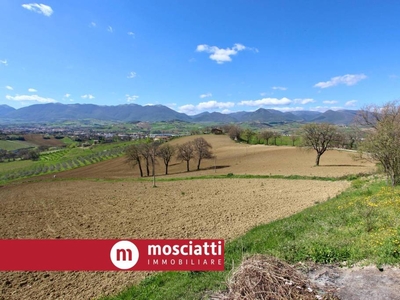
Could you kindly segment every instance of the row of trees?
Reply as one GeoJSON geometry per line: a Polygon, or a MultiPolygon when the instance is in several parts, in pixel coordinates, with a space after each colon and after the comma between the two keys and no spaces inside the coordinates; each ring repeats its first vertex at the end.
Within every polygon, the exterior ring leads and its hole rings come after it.
{"type": "MultiPolygon", "coordinates": [[[[237,141],[243,141],[249,144],[264,144],[269,145],[271,140],[273,145],[277,145],[277,139],[279,139],[283,136],[281,132],[270,130],[265,130],[258,132],[251,129],[243,129],[237,125],[226,125],[222,127],[225,133],[228,134],[231,139],[237,141]]],[[[350,149],[355,149],[360,141],[361,139],[360,131],[355,128],[356,127],[352,127],[339,130],[339,129],[336,130],[335,147],[345,148],[350,149]]],[[[286,138],[290,140],[289,144],[295,147],[295,144],[301,144],[301,138],[303,135],[304,127],[298,130],[293,132],[286,138]]]]}
{"type": "Polygon", "coordinates": [[[35,149],[22,149],[9,151],[2,149],[0,149],[0,162],[9,161],[14,161],[18,159],[21,160],[31,160],[35,161],[39,160],[40,156],[39,150],[35,149]]]}
{"type": "MultiPolygon", "coordinates": [[[[277,139],[283,135],[279,132],[270,130],[265,130],[260,132],[256,132],[250,129],[243,129],[237,125],[225,125],[223,128],[225,133],[227,133],[232,140],[239,141],[244,141],[249,144],[255,140],[255,143],[260,143],[262,140],[265,144],[269,144],[269,140],[273,140],[275,145],[277,144],[277,139]]],[[[293,135],[294,140],[292,140],[293,144],[298,139],[298,135],[293,135]]]]}
{"type": "Polygon", "coordinates": [[[186,162],[186,168],[189,173],[190,169],[190,162],[193,158],[197,160],[197,170],[199,170],[203,159],[209,159],[213,157],[211,150],[212,146],[203,138],[201,137],[188,142],[174,146],[167,142],[162,144],[157,141],[148,141],[150,140],[135,144],[129,147],[126,152],[126,162],[131,164],[133,167],[138,166],[141,178],[144,174],[143,169],[145,168],[147,176],[150,176],[150,167],[152,170],[152,175],[155,176],[155,167],[158,159],[161,159],[165,166],[165,174],[168,175],[168,168],[171,161],[175,155],[178,160],[186,162]]]}

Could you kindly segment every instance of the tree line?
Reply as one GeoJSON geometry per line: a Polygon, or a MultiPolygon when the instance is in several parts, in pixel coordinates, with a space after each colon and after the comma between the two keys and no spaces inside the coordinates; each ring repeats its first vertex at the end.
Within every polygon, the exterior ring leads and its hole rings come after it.
{"type": "MultiPolygon", "coordinates": [[[[268,129],[260,131],[256,131],[249,128],[244,129],[238,125],[228,124],[221,127],[224,133],[228,135],[233,140],[240,142],[244,142],[248,144],[254,144],[277,145],[279,139],[281,146],[284,142],[287,145],[296,146],[302,146],[302,140],[304,127],[302,127],[289,133],[268,129]]],[[[358,144],[360,141],[362,136],[360,131],[353,126],[346,128],[337,129],[335,140],[336,146],[337,148],[356,149],[358,144]]]]}
{"type": "Polygon", "coordinates": [[[141,141],[129,147],[126,152],[126,162],[130,164],[133,167],[138,167],[140,173],[140,177],[143,177],[145,172],[146,176],[155,175],[155,166],[160,158],[164,164],[165,168],[165,175],[168,175],[168,171],[169,165],[173,157],[176,157],[176,159],[186,163],[186,169],[188,173],[190,170],[190,160],[196,160],[197,164],[197,170],[200,170],[202,160],[213,158],[212,147],[204,138],[200,137],[182,144],[172,145],[168,142],[164,143],[149,140],[141,141]]]}
{"type": "Polygon", "coordinates": [[[34,149],[22,148],[23,149],[13,150],[9,150],[9,151],[2,149],[0,149],[0,162],[20,160],[31,160],[35,161],[39,160],[40,156],[40,153],[38,149],[34,149]]]}

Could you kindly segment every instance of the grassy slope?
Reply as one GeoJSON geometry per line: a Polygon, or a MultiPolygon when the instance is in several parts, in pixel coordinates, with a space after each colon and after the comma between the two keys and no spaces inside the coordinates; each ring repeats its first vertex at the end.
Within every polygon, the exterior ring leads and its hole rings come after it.
{"type": "Polygon", "coordinates": [[[25,148],[36,147],[36,145],[28,142],[15,140],[0,140],[0,149],[6,150],[9,151],[25,148]]]}
{"type": "Polygon", "coordinates": [[[400,189],[387,188],[382,182],[367,183],[364,179],[358,179],[353,181],[352,187],[337,197],[328,201],[307,209],[295,215],[264,225],[256,227],[243,236],[225,245],[225,272],[165,272],[147,278],[137,286],[133,286],[119,295],[104,299],[201,299],[211,290],[224,289],[226,280],[230,270],[239,265],[243,257],[257,253],[270,254],[292,263],[309,260],[321,263],[345,262],[349,264],[361,261],[378,264],[400,264],[400,222],[398,218],[400,211],[400,189]]]}
{"type": "MultiPolygon", "coordinates": [[[[0,177],[7,173],[16,172],[31,171],[37,168],[50,167],[58,165],[75,160],[76,162],[74,165],[76,167],[91,164],[99,161],[98,154],[106,151],[110,151],[113,149],[121,149],[123,147],[133,143],[134,142],[117,142],[119,143],[100,144],[93,147],[81,148],[71,148],[54,151],[42,155],[38,161],[24,161],[4,162],[0,164],[0,177]],[[81,162],[76,161],[78,158],[84,158],[85,162],[81,162]],[[92,156],[96,158],[93,160],[88,160],[92,156]]],[[[71,164],[58,170],[48,170],[45,172],[39,172],[34,175],[40,175],[55,172],[62,170],[72,169],[71,164]]],[[[123,151],[121,154],[108,156],[100,159],[102,160],[111,158],[122,155],[123,151]]],[[[18,174],[12,180],[26,177],[30,177],[33,175],[23,176],[18,174]]],[[[9,180],[0,180],[2,184],[9,182],[9,180]]]]}
{"type": "Polygon", "coordinates": [[[24,160],[22,161],[18,161],[6,162],[0,163],[0,173],[3,172],[8,172],[17,170],[23,168],[29,167],[35,164],[36,163],[30,160],[24,160]]]}

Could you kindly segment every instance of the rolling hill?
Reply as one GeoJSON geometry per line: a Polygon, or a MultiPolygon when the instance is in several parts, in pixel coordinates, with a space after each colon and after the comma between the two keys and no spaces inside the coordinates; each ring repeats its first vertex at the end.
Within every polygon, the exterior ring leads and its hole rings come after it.
{"type": "Polygon", "coordinates": [[[58,122],[72,120],[76,120],[93,119],[97,120],[123,122],[145,121],[152,122],[177,120],[181,121],[201,123],[202,122],[225,123],[260,122],[267,123],[286,123],[297,122],[301,123],[314,122],[325,122],[335,124],[342,124],[347,125],[351,123],[356,115],[358,111],[348,110],[341,110],[335,111],[329,110],[323,113],[319,112],[311,111],[282,112],[278,110],[260,108],[252,112],[241,111],[228,114],[224,114],[217,112],[204,112],[198,115],[190,116],[173,110],[163,105],[143,106],[136,104],[129,104],[113,106],[102,106],[91,104],[71,104],[52,103],[48,104],[37,104],[17,109],[4,105],[0,105],[0,121],[5,122],[58,122]]]}

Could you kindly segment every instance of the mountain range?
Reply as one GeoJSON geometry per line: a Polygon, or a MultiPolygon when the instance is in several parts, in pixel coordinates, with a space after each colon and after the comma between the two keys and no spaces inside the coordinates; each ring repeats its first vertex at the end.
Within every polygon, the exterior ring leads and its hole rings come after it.
{"type": "Polygon", "coordinates": [[[136,104],[129,104],[113,106],[102,106],[91,104],[69,104],[51,103],[49,104],[38,104],[16,109],[6,105],[0,105],[0,122],[58,122],[70,120],[76,120],[93,119],[107,121],[118,121],[123,122],[146,121],[151,122],[176,120],[188,122],[238,123],[245,122],[277,123],[306,122],[322,122],[347,125],[351,123],[359,111],[354,110],[329,110],[325,112],[307,111],[282,112],[278,110],[260,108],[256,111],[250,112],[241,111],[228,114],[224,114],[217,112],[205,112],[191,116],[177,112],[163,105],[143,106],[136,104]]]}

